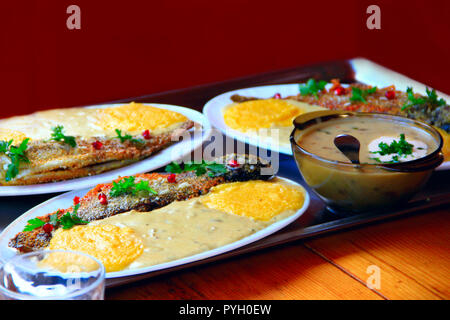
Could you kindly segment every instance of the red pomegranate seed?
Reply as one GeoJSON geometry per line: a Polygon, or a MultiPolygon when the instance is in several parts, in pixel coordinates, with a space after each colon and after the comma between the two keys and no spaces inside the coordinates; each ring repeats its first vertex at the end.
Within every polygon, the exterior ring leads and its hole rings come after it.
{"type": "Polygon", "coordinates": [[[43,230],[47,233],[51,233],[51,232],[53,229],[54,228],[52,224],[48,223],[47,223],[43,225],[43,230]]]}
{"type": "Polygon", "coordinates": [[[396,94],[394,90],[388,90],[390,91],[386,91],[385,95],[387,99],[391,100],[395,98],[396,96],[396,94]]]}
{"type": "Polygon", "coordinates": [[[102,148],[103,147],[103,143],[100,142],[100,141],[96,141],[92,143],[92,145],[94,148],[94,149],[98,150],[102,148]]]}
{"type": "Polygon", "coordinates": [[[232,159],[228,162],[228,166],[233,167],[231,168],[239,167],[239,163],[236,161],[238,160],[232,159]]]}
{"type": "Polygon", "coordinates": [[[148,129],[144,131],[143,130],[142,136],[145,138],[143,139],[149,140],[151,137],[149,130],[148,129]]]}
{"type": "Polygon", "coordinates": [[[75,196],[73,200],[74,205],[75,205],[79,204],[80,200],[81,199],[77,196],[75,196]]]}
{"type": "Polygon", "coordinates": [[[108,203],[107,198],[105,194],[101,193],[102,194],[99,194],[98,198],[101,204],[103,205],[107,205],[108,203]]]}
{"type": "Polygon", "coordinates": [[[334,90],[334,93],[339,96],[344,94],[346,93],[346,89],[340,86],[338,88],[337,86],[334,90]]]}
{"type": "Polygon", "coordinates": [[[281,99],[281,95],[278,93],[277,93],[272,97],[275,99],[281,99]]]}
{"type": "Polygon", "coordinates": [[[170,174],[167,176],[167,179],[170,184],[171,183],[175,183],[176,181],[176,174],[172,174],[174,173],[170,174]]]}

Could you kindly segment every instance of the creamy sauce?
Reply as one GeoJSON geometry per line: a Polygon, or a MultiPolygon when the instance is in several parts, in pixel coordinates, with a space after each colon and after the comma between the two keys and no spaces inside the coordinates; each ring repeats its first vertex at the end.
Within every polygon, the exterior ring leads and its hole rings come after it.
{"type": "Polygon", "coordinates": [[[136,103],[131,103],[122,106],[106,108],[78,108],[56,109],[38,112],[28,115],[9,118],[0,120],[0,136],[3,140],[14,139],[15,143],[19,143],[15,140],[19,137],[23,138],[28,137],[34,140],[49,139],[53,128],[59,125],[63,125],[65,134],[84,138],[97,137],[113,137],[117,136],[115,129],[120,129],[126,133],[134,135],[141,134],[144,130],[148,129],[154,134],[158,134],[165,130],[169,130],[175,125],[188,119],[185,116],[172,111],[136,103]]]}
{"type": "Polygon", "coordinates": [[[256,182],[229,183],[226,189],[214,187],[208,194],[185,201],[176,201],[162,208],[148,212],[131,211],[93,222],[88,225],[74,227],[69,230],[57,230],[50,243],[50,248],[55,249],[62,248],[89,253],[103,262],[108,272],[126,269],[136,269],[179,259],[213,249],[237,241],[295,213],[304,203],[304,189],[275,178],[271,182],[260,181],[256,182]],[[261,194],[266,191],[269,185],[273,193],[284,193],[272,196],[268,195],[269,201],[274,201],[273,208],[258,207],[255,203],[260,202],[261,194]],[[247,183],[256,191],[252,194],[245,193],[241,198],[251,204],[234,202],[229,206],[225,204],[236,197],[236,190],[241,188],[245,191],[247,183]],[[236,214],[227,212],[236,210],[236,214]],[[220,195],[216,197],[209,198],[213,195],[220,195]]]}
{"type": "Polygon", "coordinates": [[[219,247],[238,240],[267,226],[263,222],[207,208],[197,198],[192,200],[175,202],[168,206],[148,213],[133,211],[108,218],[98,222],[102,224],[113,224],[121,227],[126,226],[134,230],[142,239],[144,247],[143,253],[126,268],[130,269],[159,264],[189,256],[219,247]]]}
{"type": "Polygon", "coordinates": [[[256,100],[239,103],[234,103],[224,108],[223,113],[225,123],[232,129],[243,132],[254,139],[258,139],[263,142],[284,147],[290,146],[289,138],[293,128],[293,119],[301,114],[314,111],[324,110],[324,108],[293,100],[266,99],[264,100],[256,100]]]}
{"type": "Polygon", "coordinates": [[[432,136],[418,127],[405,125],[405,124],[380,118],[374,118],[362,114],[356,117],[341,118],[336,120],[330,120],[316,124],[304,130],[296,130],[294,137],[298,144],[305,150],[315,155],[319,155],[321,159],[302,152],[299,148],[294,148],[294,156],[301,171],[302,176],[308,185],[319,194],[329,207],[347,212],[361,212],[383,207],[388,207],[403,201],[409,200],[423,184],[424,180],[431,174],[429,170],[414,172],[399,172],[386,170],[381,167],[368,165],[361,166],[353,165],[335,146],[333,140],[336,135],[345,133],[355,136],[361,142],[360,161],[378,164],[376,160],[370,158],[378,155],[369,152],[378,149],[379,142],[390,142],[391,137],[396,137],[397,142],[401,133],[405,134],[406,141],[415,141],[416,148],[423,144],[427,146],[426,154],[432,152],[437,149],[437,142],[432,140],[432,136]],[[338,164],[322,160],[323,159],[336,160],[344,162],[338,164]]]}
{"type": "Polygon", "coordinates": [[[434,151],[437,147],[436,143],[430,135],[423,131],[417,128],[411,128],[404,124],[380,119],[373,119],[347,118],[327,121],[322,124],[316,125],[306,130],[297,141],[299,145],[309,152],[326,159],[345,162],[349,162],[345,155],[335,146],[333,141],[336,136],[342,134],[348,134],[354,136],[359,140],[361,145],[360,152],[360,163],[378,163],[375,158],[381,161],[388,161],[392,160],[392,155],[381,159],[379,154],[373,152],[379,151],[378,144],[384,142],[389,144],[394,140],[399,141],[400,134],[404,134],[407,142],[414,145],[413,154],[400,160],[406,161],[421,157],[434,151]]]}

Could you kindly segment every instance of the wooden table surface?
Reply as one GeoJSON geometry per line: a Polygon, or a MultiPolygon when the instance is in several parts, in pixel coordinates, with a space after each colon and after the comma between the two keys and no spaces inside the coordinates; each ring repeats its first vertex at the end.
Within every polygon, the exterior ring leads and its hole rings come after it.
{"type": "MultiPolygon", "coordinates": [[[[450,229],[449,208],[445,207],[411,216],[312,239],[288,244],[209,264],[167,274],[119,287],[107,289],[105,299],[450,299],[450,229]],[[374,273],[372,267],[379,271],[379,288],[368,288],[367,283],[374,273]]],[[[345,62],[334,62],[326,64],[283,71],[221,84],[132,99],[138,101],[178,103],[198,109],[200,97],[207,100],[218,93],[242,87],[280,82],[294,82],[314,75],[326,79],[337,77],[350,80],[352,76],[345,62]]]]}

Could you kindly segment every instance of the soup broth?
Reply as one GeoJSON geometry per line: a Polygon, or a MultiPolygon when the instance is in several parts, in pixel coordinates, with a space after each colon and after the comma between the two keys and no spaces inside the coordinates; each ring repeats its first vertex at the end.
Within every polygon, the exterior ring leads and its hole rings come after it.
{"type": "Polygon", "coordinates": [[[400,135],[403,134],[406,141],[413,146],[411,155],[402,157],[400,161],[407,161],[422,157],[436,150],[437,144],[431,135],[420,129],[410,127],[402,123],[383,119],[369,118],[362,119],[355,117],[350,117],[327,121],[321,124],[316,125],[306,130],[297,141],[302,148],[311,153],[325,159],[346,162],[350,162],[347,158],[334,144],[334,139],[337,135],[344,134],[348,134],[357,138],[360,142],[360,163],[375,163],[380,162],[380,158],[385,161],[377,152],[379,149],[379,142],[392,143],[393,140],[400,141],[400,135]]]}

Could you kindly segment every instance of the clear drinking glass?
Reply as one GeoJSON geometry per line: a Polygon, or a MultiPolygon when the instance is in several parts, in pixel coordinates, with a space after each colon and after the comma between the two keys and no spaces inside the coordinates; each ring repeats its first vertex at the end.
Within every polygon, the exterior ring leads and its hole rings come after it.
{"type": "Polygon", "coordinates": [[[95,258],[83,253],[71,251],[59,250],[44,250],[18,255],[7,261],[4,265],[0,266],[0,299],[11,300],[102,300],[104,297],[104,284],[105,270],[103,265],[95,258]]]}

